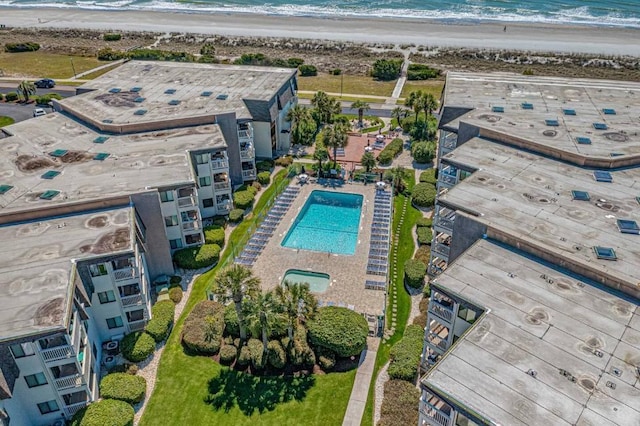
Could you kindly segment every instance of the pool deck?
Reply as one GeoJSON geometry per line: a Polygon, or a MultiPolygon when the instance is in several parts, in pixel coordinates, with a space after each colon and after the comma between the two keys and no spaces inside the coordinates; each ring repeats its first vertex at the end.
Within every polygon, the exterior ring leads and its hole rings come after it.
{"type": "Polygon", "coordinates": [[[384,276],[367,275],[366,271],[373,214],[374,185],[346,184],[340,187],[324,187],[319,184],[305,184],[282,220],[252,268],[254,274],[261,279],[263,289],[267,290],[275,288],[281,281],[287,269],[297,269],[330,274],[330,282],[328,290],[322,293],[314,293],[325,306],[328,302],[347,307],[352,304],[355,311],[372,315],[384,315],[386,291],[365,289],[365,280],[386,281],[384,276]],[[364,196],[355,255],[340,255],[281,247],[282,242],[312,190],[320,190],[359,194],[364,196]]]}

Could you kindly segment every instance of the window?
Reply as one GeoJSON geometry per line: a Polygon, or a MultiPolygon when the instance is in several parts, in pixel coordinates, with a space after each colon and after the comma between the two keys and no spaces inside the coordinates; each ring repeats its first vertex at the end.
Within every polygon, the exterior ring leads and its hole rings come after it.
{"type": "Polygon", "coordinates": [[[166,191],[162,191],[160,192],[160,196],[161,202],[167,202],[174,201],[174,197],[173,192],[172,190],[168,190],[166,191]]]}
{"type": "Polygon", "coordinates": [[[39,373],[28,375],[24,377],[27,384],[29,388],[31,388],[44,385],[48,383],[45,376],[42,372],[39,372],[39,373]]]}
{"type": "Polygon", "coordinates": [[[111,290],[107,290],[109,291],[100,292],[97,294],[100,302],[102,304],[110,303],[115,301],[115,293],[111,290]]]}
{"type": "Polygon", "coordinates": [[[209,155],[205,153],[206,154],[195,154],[195,158],[196,164],[206,164],[209,160],[209,155]]]}
{"type": "Polygon", "coordinates": [[[144,310],[140,309],[141,310],[131,311],[126,313],[127,319],[129,323],[144,320],[144,310]]]}
{"type": "Polygon", "coordinates": [[[171,249],[178,249],[182,248],[182,240],[180,239],[174,239],[169,241],[171,249]]]}
{"type": "Polygon", "coordinates": [[[94,264],[89,266],[91,276],[94,277],[106,275],[108,272],[105,264],[94,264]]]}
{"type": "Polygon", "coordinates": [[[203,199],[203,207],[205,208],[212,207],[214,205],[213,200],[212,198],[206,198],[208,199],[203,199]]]}
{"type": "Polygon", "coordinates": [[[37,404],[38,408],[43,415],[46,414],[57,411],[59,411],[59,407],[56,401],[54,400],[50,400],[52,401],[49,401],[37,404]]]}
{"type": "Polygon", "coordinates": [[[66,364],[52,367],[50,369],[52,376],[57,379],[63,377],[67,377],[72,376],[79,373],[78,369],[75,362],[66,364]]]}
{"type": "Polygon", "coordinates": [[[121,297],[126,297],[128,296],[140,294],[140,287],[138,283],[134,283],[136,284],[132,284],[119,287],[119,293],[121,297]]]}
{"type": "Polygon", "coordinates": [[[121,316],[106,319],[107,325],[109,329],[118,328],[123,326],[123,322],[121,316]]]}
{"type": "Polygon", "coordinates": [[[456,417],[456,421],[455,425],[458,426],[479,426],[479,424],[472,420],[467,417],[467,416],[460,412],[458,412],[456,417]]]}
{"type": "Polygon", "coordinates": [[[211,185],[211,177],[209,176],[199,177],[199,185],[202,187],[211,185]]]}
{"type": "Polygon", "coordinates": [[[33,355],[34,355],[35,351],[30,343],[23,343],[17,344],[10,345],[10,349],[15,359],[33,355]]]}
{"type": "Polygon", "coordinates": [[[176,226],[178,225],[178,219],[177,215],[173,215],[171,216],[167,216],[163,219],[165,219],[165,224],[167,227],[176,226]]]}

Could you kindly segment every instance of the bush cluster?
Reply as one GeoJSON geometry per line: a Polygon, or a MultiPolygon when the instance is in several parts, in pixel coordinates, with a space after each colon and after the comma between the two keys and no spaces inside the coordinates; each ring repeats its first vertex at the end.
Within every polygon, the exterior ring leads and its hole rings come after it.
{"type": "Polygon", "coordinates": [[[280,341],[276,340],[272,340],[268,343],[267,350],[267,359],[269,364],[276,369],[280,369],[284,368],[287,362],[287,358],[286,353],[280,341]]]}
{"type": "Polygon", "coordinates": [[[428,264],[430,260],[430,246],[428,245],[421,245],[417,250],[414,256],[414,259],[423,262],[424,264],[428,264]]]}
{"type": "Polygon", "coordinates": [[[436,174],[436,169],[432,168],[431,168],[424,171],[420,174],[419,181],[421,183],[429,183],[434,185],[437,183],[436,174]]]}
{"type": "Polygon", "coordinates": [[[200,246],[183,248],[175,252],[173,256],[174,260],[178,267],[186,269],[197,269],[213,265],[218,262],[221,249],[217,244],[205,244],[200,246]]]}
{"type": "Polygon", "coordinates": [[[377,425],[378,426],[416,425],[419,421],[419,404],[415,403],[420,399],[420,391],[411,383],[401,380],[390,380],[384,384],[384,396],[381,407],[381,417],[377,425]]]}
{"type": "Polygon", "coordinates": [[[252,207],[254,202],[254,198],[255,194],[248,189],[252,187],[247,187],[247,190],[242,190],[238,191],[233,194],[233,199],[235,207],[239,209],[245,210],[252,207]]]}
{"type": "Polygon", "coordinates": [[[338,68],[336,68],[329,71],[330,74],[333,75],[337,76],[342,74],[342,70],[338,68]]]}
{"type": "Polygon", "coordinates": [[[119,400],[133,404],[141,402],[144,398],[146,390],[146,381],[142,376],[132,375],[125,373],[112,373],[104,377],[100,383],[100,395],[102,398],[119,400]]]}
{"type": "Polygon", "coordinates": [[[417,229],[416,227],[417,240],[420,246],[421,245],[430,245],[433,237],[431,229],[428,227],[418,227],[417,229]]]}
{"type": "Polygon", "coordinates": [[[241,57],[236,59],[233,63],[237,65],[252,65],[269,66],[291,68],[298,68],[303,64],[304,60],[300,58],[295,58],[295,57],[286,59],[276,58],[272,58],[260,53],[248,53],[246,54],[242,54],[241,57]]]}
{"type": "Polygon", "coordinates": [[[232,364],[236,358],[238,351],[236,347],[232,345],[224,345],[219,349],[220,362],[221,364],[228,365],[232,364]]]}
{"type": "Polygon", "coordinates": [[[425,80],[439,77],[442,72],[438,69],[432,68],[423,64],[413,63],[408,66],[407,75],[407,80],[425,80]]]}
{"type": "Polygon", "coordinates": [[[435,187],[431,184],[425,183],[419,183],[414,186],[412,193],[412,203],[419,207],[431,207],[435,204],[436,191],[435,187]]]}
{"type": "Polygon", "coordinates": [[[40,48],[40,44],[33,42],[21,42],[19,43],[5,43],[5,52],[13,53],[28,52],[38,51],[40,48]]]}
{"type": "Polygon", "coordinates": [[[106,41],[117,41],[121,40],[122,36],[121,34],[117,33],[105,33],[103,36],[103,40],[106,41]]]}
{"type": "Polygon", "coordinates": [[[318,309],[316,316],[308,323],[309,340],[312,346],[335,353],[339,357],[347,357],[359,355],[366,345],[366,340],[368,333],[368,325],[363,316],[349,309],[340,307],[323,307],[318,309]]]}
{"type": "Polygon", "coordinates": [[[237,363],[241,366],[247,366],[251,361],[251,354],[250,349],[246,346],[242,346],[240,350],[237,360],[237,363]]]}
{"type": "Polygon", "coordinates": [[[183,297],[183,291],[181,287],[177,286],[178,287],[174,287],[170,288],[168,293],[171,301],[176,304],[180,303],[183,297]]]}
{"type": "Polygon", "coordinates": [[[41,105],[49,105],[52,99],[61,100],[62,98],[61,94],[55,93],[50,93],[39,96],[35,96],[31,97],[35,102],[36,104],[41,105]]]}
{"type": "Polygon", "coordinates": [[[263,344],[259,339],[252,338],[246,343],[250,353],[251,364],[254,369],[258,370],[262,370],[266,365],[267,358],[265,356],[263,344]]]}
{"type": "Polygon", "coordinates": [[[173,301],[169,300],[162,300],[153,305],[152,310],[152,317],[145,327],[145,331],[158,343],[163,341],[167,338],[173,324],[175,313],[175,305],[173,301]]]}
{"type": "Polygon", "coordinates": [[[182,333],[182,341],[185,347],[197,353],[204,354],[214,354],[220,351],[222,335],[225,327],[224,320],[224,306],[217,302],[206,300],[200,302],[194,307],[185,321],[182,333]]]}
{"type": "Polygon", "coordinates": [[[402,151],[404,142],[401,138],[394,139],[382,150],[377,159],[378,159],[379,164],[383,165],[387,165],[391,163],[395,157],[399,155],[402,151]]]}
{"type": "Polygon", "coordinates": [[[225,241],[225,232],[223,228],[218,226],[208,226],[204,228],[205,244],[215,244],[221,247],[224,247],[225,241]]]}
{"type": "Polygon", "coordinates": [[[244,216],[244,210],[240,209],[232,209],[229,214],[229,221],[233,223],[238,223],[242,221],[244,216]]]}
{"type": "Polygon", "coordinates": [[[379,80],[386,81],[393,80],[398,78],[400,74],[403,61],[399,59],[379,59],[374,62],[371,74],[374,78],[379,80]]]}
{"type": "Polygon", "coordinates": [[[105,399],[92,403],[79,411],[71,418],[70,426],[133,426],[134,410],[132,406],[125,402],[112,399],[105,399]]]}
{"type": "Polygon", "coordinates": [[[317,76],[318,71],[316,66],[312,65],[306,64],[305,65],[301,65],[298,67],[300,74],[302,77],[313,76],[317,76]]]}
{"type": "Polygon", "coordinates": [[[414,142],[411,147],[411,153],[414,160],[418,163],[424,164],[432,161],[435,155],[436,147],[435,143],[431,142],[422,141],[418,142],[414,142]]]}
{"type": "Polygon", "coordinates": [[[272,160],[261,160],[263,161],[258,161],[256,164],[256,168],[258,172],[271,171],[274,165],[274,161],[272,160]]]}
{"type": "Polygon", "coordinates": [[[390,362],[388,372],[391,379],[395,379],[404,380],[413,383],[416,378],[422,352],[424,339],[424,331],[422,327],[415,325],[409,325],[405,330],[403,338],[394,345],[390,351],[390,362]]]}
{"type": "Polygon", "coordinates": [[[142,331],[130,333],[123,338],[121,343],[122,353],[125,359],[137,363],[145,360],[155,351],[155,341],[150,335],[142,331]]]}
{"type": "Polygon", "coordinates": [[[430,218],[424,217],[420,217],[416,222],[416,227],[418,228],[427,227],[431,227],[432,225],[432,219],[430,218]]]}
{"type": "Polygon", "coordinates": [[[119,51],[108,47],[98,50],[97,57],[99,60],[110,61],[122,59],[149,60],[184,62],[195,62],[196,60],[195,56],[187,52],[165,51],[167,50],[140,48],[127,51],[119,51]]]}
{"type": "Polygon", "coordinates": [[[284,157],[280,157],[275,160],[275,165],[283,167],[287,167],[291,165],[293,162],[293,157],[289,156],[282,156],[284,157]]]}
{"type": "Polygon", "coordinates": [[[5,96],[5,98],[7,102],[11,102],[15,101],[19,99],[19,97],[18,93],[14,92],[8,92],[5,96]]]}
{"type": "Polygon", "coordinates": [[[270,181],[270,173],[269,171],[265,171],[257,174],[257,182],[258,182],[262,185],[269,185],[270,181]]]}
{"type": "Polygon", "coordinates": [[[288,354],[291,364],[295,366],[313,366],[316,362],[316,357],[314,352],[308,344],[308,334],[306,329],[302,326],[298,326],[295,330],[293,336],[293,341],[290,341],[288,337],[284,337],[281,341],[284,348],[288,348],[288,354]]]}
{"type": "Polygon", "coordinates": [[[413,288],[421,288],[424,283],[424,278],[426,274],[426,264],[418,260],[410,259],[405,262],[404,266],[405,284],[413,288]]]}

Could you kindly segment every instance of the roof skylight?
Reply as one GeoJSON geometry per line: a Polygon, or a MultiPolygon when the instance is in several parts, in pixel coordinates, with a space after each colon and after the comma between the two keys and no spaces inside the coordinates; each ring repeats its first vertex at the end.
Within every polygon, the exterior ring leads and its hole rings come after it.
{"type": "Polygon", "coordinates": [[[6,185],[2,184],[4,185],[0,185],[0,195],[3,195],[13,188],[14,187],[10,185],[6,185]]]}
{"type": "Polygon", "coordinates": [[[174,106],[178,105],[182,102],[179,100],[174,99],[170,101],[169,100],[168,104],[174,106]]]}
{"type": "Polygon", "coordinates": [[[120,93],[122,89],[114,87],[109,90],[110,93],[120,93]]]}
{"type": "Polygon", "coordinates": [[[228,96],[227,94],[221,94],[217,95],[216,99],[221,100],[225,100],[229,97],[228,96]]]}
{"type": "Polygon", "coordinates": [[[595,122],[593,124],[594,129],[599,130],[607,130],[608,128],[608,127],[605,123],[595,122]]]}
{"type": "Polygon", "coordinates": [[[588,201],[590,200],[590,196],[588,192],[584,191],[576,190],[572,190],[572,196],[574,200],[584,201],[588,201]]]}
{"type": "Polygon", "coordinates": [[[135,115],[141,116],[147,113],[147,110],[143,109],[139,109],[134,112],[134,116],[135,115]]]}
{"type": "Polygon", "coordinates": [[[576,140],[578,144],[591,144],[591,139],[588,137],[582,137],[578,136],[580,137],[576,137],[576,140]]]}
{"type": "Polygon", "coordinates": [[[60,191],[54,190],[47,190],[38,197],[41,199],[46,200],[50,200],[60,193],[60,191]]]}
{"type": "Polygon", "coordinates": [[[104,136],[98,136],[92,141],[95,143],[102,144],[106,142],[109,138],[110,137],[104,136]]]}
{"type": "Polygon", "coordinates": [[[570,116],[574,116],[576,115],[576,111],[573,109],[564,109],[562,110],[564,114],[565,115],[570,116]]]}
{"type": "Polygon", "coordinates": [[[136,97],[134,100],[134,102],[139,103],[143,102],[146,98],[142,97],[136,97]]]}
{"type": "Polygon", "coordinates": [[[130,92],[137,93],[141,91],[143,89],[140,87],[135,86],[137,87],[132,87],[130,90],[130,92]]]}
{"type": "Polygon", "coordinates": [[[522,109],[529,110],[533,110],[534,108],[533,104],[532,104],[528,102],[522,102],[521,105],[522,109]]]}
{"type": "Polygon", "coordinates": [[[95,160],[102,161],[109,157],[111,155],[108,153],[98,153],[92,158],[95,160]]]}
{"type": "Polygon", "coordinates": [[[616,115],[616,113],[615,109],[609,108],[605,108],[601,110],[606,115],[616,115]]]}
{"type": "Polygon", "coordinates": [[[52,156],[55,157],[62,157],[67,154],[68,150],[62,149],[57,149],[53,151],[48,154],[52,156]]]}
{"type": "Polygon", "coordinates": [[[201,94],[201,96],[206,97],[210,97],[213,93],[214,92],[208,91],[203,91],[201,94]]]}
{"type": "Polygon", "coordinates": [[[618,219],[617,222],[618,229],[619,229],[621,233],[636,234],[640,234],[640,228],[637,223],[636,221],[627,219],[618,219]]]}
{"type": "Polygon", "coordinates": [[[492,112],[497,113],[504,113],[504,107],[500,106],[493,106],[492,108],[492,112]]]}
{"type": "Polygon", "coordinates": [[[596,181],[601,182],[607,182],[609,183],[613,181],[612,175],[609,172],[605,171],[595,171],[594,170],[593,175],[596,181]]]}
{"type": "Polygon", "coordinates": [[[547,119],[546,118],[545,123],[547,126],[551,126],[556,127],[554,126],[559,126],[559,124],[558,120],[554,119],[547,119]]]}
{"type": "Polygon", "coordinates": [[[165,90],[164,94],[174,94],[176,93],[176,89],[169,89],[165,90]]]}
{"type": "Polygon", "coordinates": [[[609,260],[617,260],[617,257],[614,249],[608,247],[594,246],[593,248],[596,255],[598,259],[609,260]]]}
{"type": "Polygon", "coordinates": [[[61,172],[57,171],[52,170],[45,172],[42,176],[41,174],[41,178],[46,179],[52,179],[61,174],[59,173],[61,172]]]}

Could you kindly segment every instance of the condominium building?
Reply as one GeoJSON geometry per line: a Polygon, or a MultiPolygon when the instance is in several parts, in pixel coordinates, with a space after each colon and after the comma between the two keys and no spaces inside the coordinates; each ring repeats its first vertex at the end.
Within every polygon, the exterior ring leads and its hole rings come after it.
{"type": "Polygon", "coordinates": [[[432,288],[421,367],[426,373],[421,381],[420,424],[439,426],[483,424],[521,424],[636,425],[640,420],[640,286],[640,200],[637,183],[640,178],[640,84],[636,83],[476,74],[448,74],[439,126],[441,131],[438,152],[438,193],[435,211],[431,261],[429,267],[432,288]]]}
{"type": "Polygon", "coordinates": [[[177,249],[204,243],[203,230],[205,219],[231,211],[233,187],[256,178],[256,158],[271,158],[289,149],[287,111],[297,100],[295,70],[286,69],[190,64],[130,62],[77,89],[78,95],[54,103],[57,112],[0,129],[0,166],[0,234],[6,244],[0,266],[0,293],[4,297],[0,316],[0,420],[13,425],[47,425],[66,420],[99,395],[97,385],[105,360],[102,347],[113,347],[127,333],[143,329],[151,314],[152,283],[174,273],[172,254],[177,249]]]}

